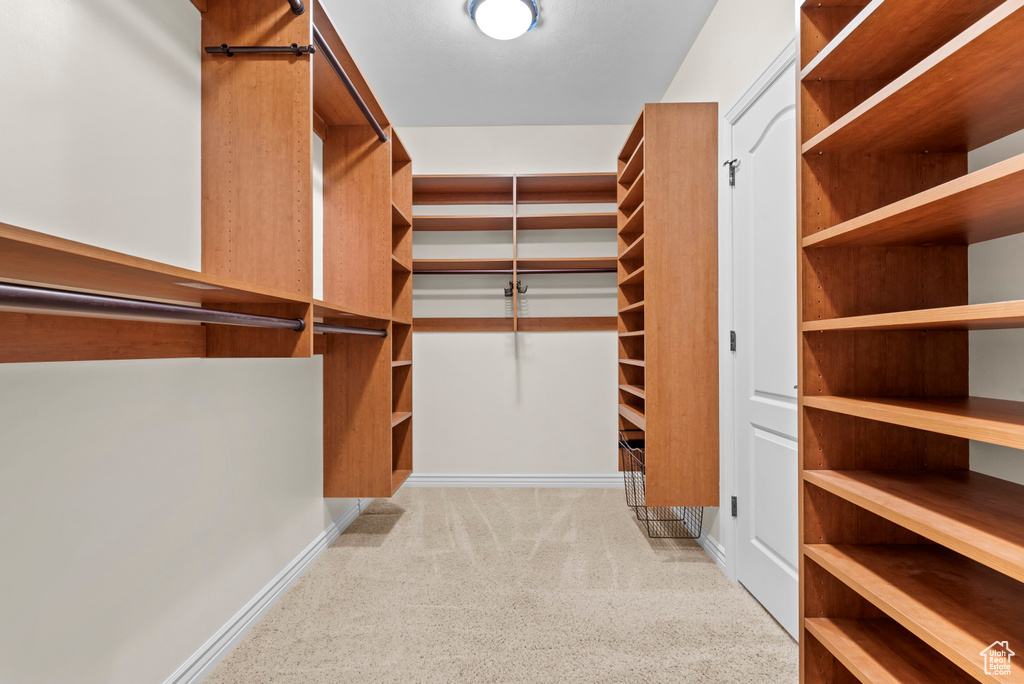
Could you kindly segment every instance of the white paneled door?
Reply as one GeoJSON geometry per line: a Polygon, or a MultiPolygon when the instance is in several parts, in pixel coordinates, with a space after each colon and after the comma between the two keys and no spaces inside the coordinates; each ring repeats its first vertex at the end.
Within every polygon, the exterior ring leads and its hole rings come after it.
{"type": "Polygon", "coordinates": [[[752,101],[732,123],[732,150],[738,162],[732,194],[733,209],[734,309],[736,331],[735,378],[737,578],[795,638],[798,624],[798,529],[796,211],[795,64],[777,61],[755,88],[752,101]]]}

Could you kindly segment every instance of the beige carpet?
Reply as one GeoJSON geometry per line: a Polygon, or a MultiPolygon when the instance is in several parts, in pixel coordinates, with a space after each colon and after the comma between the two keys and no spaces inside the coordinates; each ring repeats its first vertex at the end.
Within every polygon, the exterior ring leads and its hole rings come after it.
{"type": "Polygon", "coordinates": [[[764,684],[797,682],[797,645],[740,586],[729,582],[694,541],[647,539],[618,489],[404,488],[391,500],[376,500],[265,616],[205,681],[209,684],[248,684],[267,682],[351,684],[398,683],[723,683],[764,684]]]}

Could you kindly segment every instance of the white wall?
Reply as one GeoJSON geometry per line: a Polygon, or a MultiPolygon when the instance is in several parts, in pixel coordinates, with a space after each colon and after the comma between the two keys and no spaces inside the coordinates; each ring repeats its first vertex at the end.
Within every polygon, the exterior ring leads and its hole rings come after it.
{"type": "MultiPolygon", "coordinates": [[[[616,332],[549,333],[414,333],[414,460],[417,473],[613,473],[617,471],[616,435],[617,409],[616,332]]],[[[630,128],[624,126],[543,126],[451,128],[401,128],[399,132],[412,157],[415,174],[512,174],[615,171],[617,154],[630,128]]],[[[414,280],[415,316],[503,316],[512,314],[500,290],[507,280],[497,276],[417,276],[414,280]]],[[[615,276],[533,276],[523,305],[528,315],[615,315],[615,276]]],[[[511,257],[510,234],[414,234],[415,257],[511,257]]],[[[532,256],[615,254],[615,231],[576,231],[566,238],[537,231],[522,247],[532,256]]],[[[460,207],[418,208],[416,213],[461,213],[460,207]]],[[[577,205],[567,211],[608,210],[577,205]]]]}
{"type": "MultiPolygon", "coordinates": [[[[315,538],[348,502],[322,499],[322,384],[320,359],[270,360],[186,359],[0,365],[0,682],[137,684],[164,680],[315,538]]],[[[200,267],[200,14],[187,0],[41,0],[0,3],[0,221],[190,268],[200,267]]]]}
{"type": "MultiPolygon", "coordinates": [[[[772,61],[795,35],[795,17],[794,0],[719,0],[662,98],[661,102],[717,102],[722,117],[728,107],[772,61]]],[[[720,339],[727,340],[732,325],[731,278],[731,230],[728,186],[723,172],[720,176],[719,199],[720,233],[719,251],[720,295],[720,339]]],[[[722,437],[723,467],[720,496],[724,501],[735,492],[731,468],[732,434],[731,376],[727,373],[733,359],[725,351],[721,357],[722,437]]],[[[723,529],[717,508],[707,508],[704,517],[704,526],[713,540],[731,545],[732,531],[723,529]]],[[[726,160],[730,150],[727,125],[720,119],[720,161],[726,160]]],[[[732,568],[732,560],[727,557],[727,567],[732,568]]]]}

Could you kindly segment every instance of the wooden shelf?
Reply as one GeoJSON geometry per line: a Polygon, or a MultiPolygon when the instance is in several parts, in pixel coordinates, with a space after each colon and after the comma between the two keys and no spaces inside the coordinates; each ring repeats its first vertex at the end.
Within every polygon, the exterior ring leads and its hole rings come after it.
{"type": "Polygon", "coordinates": [[[646,430],[646,420],[644,414],[631,407],[624,404],[619,404],[618,409],[619,415],[641,430],[646,430]]]}
{"type": "Polygon", "coordinates": [[[430,176],[418,175],[413,178],[413,201],[415,205],[450,205],[513,204],[513,176],[434,175],[430,176]]]}
{"type": "Polygon", "coordinates": [[[394,494],[404,483],[412,473],[412,470],[394,470],[392,476],[392,494],[394,494]]]}
{"type": "Polygon", "coordinates": [[[396,317],[392,317],[391,321],[396,324],[409,326],[413,325],[413,319],[409,318],[396,317]]]}
{"type": "Polygon", "coordinates": [[[626,161],[632,157],[637,147],[644,138],[644,112],[642,109],[630,132],[618,157],[620,161],[626,161]]]}
{"type": "Polygon", "coordinates": [[[988,681],[983,669],[984,661],[978,654],[997,638],[1019,643],[1024,636],[1024,613],[1019,609],[1024,601],[1024,589],[1019,582],[947,550],[931,545],[847,545],[839,546],[810,544],[803,547],[806,557],[822,567],[969,674],[982,681],[988,681]]]}
{"type": "Polygon", "coordinates": [[[393,428],[397,426],[406,420],[410,419],[412,416],[412,412],[395,412],[392,414],[391,427],[393,428]]]}
{"type": "Polygon", "coordinates": [[[636,209],[644,200],[645,184],[644,171],[641,171],[619,204],[620,210],[627,213],[636,209]]]}
{"type": "Polygon", "coordinates": [[[513,218],[509,216],[488,216],[414,216],[412,220],[413,231],[511,231],[513,227],[513,218]]]}
{"type": "Polygon", "coordinates": [[[578,331],[613,331],[617,329],[617,317],[518,317],[518,332],[555,332],[578,331]]]}
{"type": "Polygon", "coordinates": [[[643,254],[644,235],[642,233],[635,241],[625,248],[618,258],[621,261],[642,258],[643,254]]]}
{"type": "Polygon", "coordinates": [[[642,203],[632,212],[624,223],[622,228],[619,230],[619,234],[625,235],[639,232],[642,233],[644,228],[644,203],[642,203]]]}
{"type": "Polygon", "coordinates": [[[412,360],[404,360],[402,361],[392,361],[392,368],[407,367],[412,365],[412,360]]]}
{"type": "Polygon", "coordinates": [[[643,368],[647,363],[643,360],[625,359],[621,358],[617,360],[621,364],[634,366],[643,368]]]}
{"type": "Polygon", "coordinates": [[[642,399],[646,400],[645,392],[645,388],[632,385],[624,384],[620,384],[619,389],[642,399]]]}
{"type": "Polygon", "coordinates": [[[398,206],[392,203],[391,212],[392,210],[392,223],[393,227],[407,227],[412,226],[412,222],[398,206]]]}
{"type": "Polygon", "coordinates": [[[69,288],[142,299],[161,299],[193,304],[284,304],[309,303],[307,299],[269,288],[253,286],[223,277],[197,272],[0,223],[0,280],[19,281],[54,288],[69,288]]]}
{"type": "Polygon", "coordinates": [[[393,272],[404,272],[408,273],[412,271],[412,268],[410,264],[403,263],[397,256],[392,255],[392,268],[393,272]]]}
{"type": "Polygon", "coordinates": [[[513,263],[511,259],[496,259],[487,258],[483,259],[413,259],[413,273],[425,270],[441,269],[454,270],[505,269],[511,271],[513,263]]]}
{"type": "Polygon", "coordinates": [[[565,230],[588,229],[615,229],[617,225],[617,215],[614,211],[605,213],[555,214],[531,215],[517,215],[516,220],[516,226],[518,230],[565,230]]]}
{"type": "Polygon", "coordinates": [[[853,245],[972,244],[1024,232],[1024,222],[1020,219],[1024,210],[1024,155],[1020,155],[912,196],[804,238],[804,247],[823,247],[853,245]]]}
{"type": "Polygon", "coordinates": [[[943,3],[932,0],[873,0],[801,72],[801,79],[806,82],[821,81],[874,81],[889,82],[910,69],[998,6],[1003,0],[974,0],[970,2],[943,3]]]}
{"type": "Polygon", "coordinates": [[[898,682],[902,684],[970,684],[976,681],[890,619],[809,618],[804,621],[807,631],[830,652],[861,682],[869,684],[875,682],[898,682]]]}
{"type": "Polygon", "coordinates": [[[644,266],[642,266],[626,276],[619,281],[619,286],[638,285],[644,283],[644,266]]]}
{"type": "Polygon", "coordinates": [[[1020,129],[1024,70],[1003,68],[1007,64],[1015,64],[1024,60],[1024,5],[1017,0],[1008,0],[986,16],[803,145],[804,155],[823,153],[858,153],[892,151],[929,152],[965,152],[997,140],[1020,129]]]}
{"type": "Polygon", "coordinates": [[[1024,486],[971,471],[941,472],[891,472],[805,470],[804,480],[814,485],[1015,579],[1024,582],[1024,486]]]}
{"type": "Polygon", "coordinates": [[[644,300],[636,303],[628,305],[619,309],[618,313],[630,313],[643,311],[644,307],[644,300]]]}
{"type": "Polygon", "coordinates": [[[620,337],[640,337],[645,335],[645,331],[641,330],[641,331],[621,332],[617,335],[620,337]]]}
{"type": "Polygon", "coordinates": [[[589,173],[587,174],[564,174],[520,175],[516,177],[516,200],[518,204],[610,203],[616,203],[616,173],[589,173]]]}
{"type": "Polygon", "coordinates": [[[887,423],[1020,449],[1024,447],[1024,402],[973,397],[959,398],[917,399],[879,398],[866,399],[830,396],[804,396],[805,406],[887,423]]]}
{"type": "Polygon", "coordinates": [[[535,258],[525,259],[521,258],[517,260],[517,269],[573,268],[616,268],[616,257],[568,257],[566,258],[535,258]]]}
{"type": "Polygon", "coordinates": [[[644,142],[642,138],[632,156],[626,164],[617,182],[624,187],[628,187],[638,176],[643,169],[644,165],[644,142]]]}
{"type": "Polygon", "coordinates": [[[984,330],[1024,328],[1024,301],[1013,301],[889,313],[830,319],[823,319],[802,323],[802,329],[806,332],[841,330],[984,330]]]}
{"type": "Polygon", "coordinates": [[[313,300],[314,317],[322,319],[364,319],[377,322],[385,325],[390,321],[389,317],[374,314],[338,304],[326,302],[318,300],[313,300]]]}
{"type": "Polygon", "coordinates": [[[415,318],[413,327],[416,332],[513,332],[513,318],[415,318]]]}

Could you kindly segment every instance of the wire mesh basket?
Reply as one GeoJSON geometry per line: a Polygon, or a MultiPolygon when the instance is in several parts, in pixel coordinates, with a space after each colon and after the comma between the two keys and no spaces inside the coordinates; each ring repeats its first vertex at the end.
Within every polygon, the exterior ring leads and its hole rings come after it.
{"type": "Polygon", "coordinates": [[[626,502],[635,512],[638,520],[644,523],[650,538],[699,538],[702,531],[703,507],[653,507],[645,505],[645,452],[643,431],[635,430],[620,430],[619,441],[620,465],[624,479],[626,502]]]}

